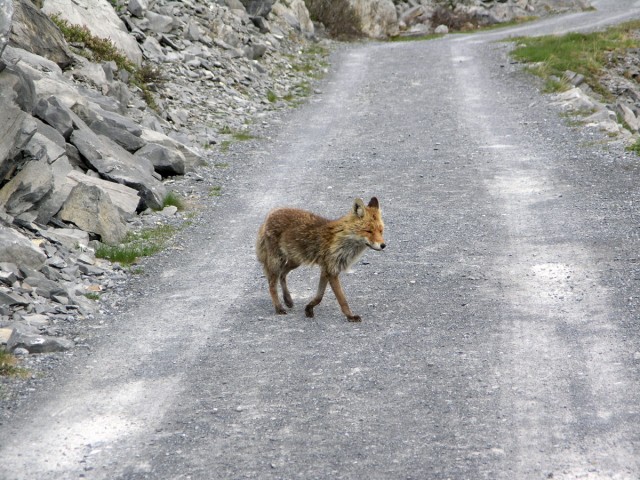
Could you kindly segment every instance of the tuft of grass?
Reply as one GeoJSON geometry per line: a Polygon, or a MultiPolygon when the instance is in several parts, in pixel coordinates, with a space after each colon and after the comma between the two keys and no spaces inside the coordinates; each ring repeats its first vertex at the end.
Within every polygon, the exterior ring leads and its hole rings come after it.
{"type": "Polygon", "coordinates": [[[637,155],[640,155],[640,138],[636,139],[635,143],[626,147],[626,150],[629,151],[633,152],[637,155]]]}
{"type": "Polygon", "coordinates": [[[551,76],[545,80],[545,83],[543,88],[543,92],[548,93],[557,93],[566,91],[571,88],[571,84],[564,77],[560,78],[554,77],[556,76],[551,76]]]}
{"type": "MultiPolygon", "coordinates": [[[[599,32],[589,33],[571,33],[560,36],[551,36],[524,38],[516,39],[517,47],[510,53],[516,60],[533,64],[528,70],[546,80],[553,77],[562,78],[565,72],[569,70],[584,75],[588,85],[605,98],[610,98],[610,93],[599,83],[599,78],[611,62],[621,53],[629,49],[640,47],[640,41],[633,32],[640,29],[640,21],[631,21],[599,32]]],[[[550,89],[562,86],[553,82],[547,85],[550,89]]]]}
{"type": "Polygon", "coordinates": [[[4,350],[0,349],[0,376],[25,377],[28,375],[28,371],[25,369],[17,366],[17,361],[16,357],[12,354],[4,350]]]}
{"type": "Polygon", "coordinates": [[[236,140],[240,141],[244,141],[256,138],[258,138],[246,131],[237,131],[232,134],[233,138],[236,140]]]}
{"type": "Polygon", "coordinates": [[[209,196],[212,197],[216,197],[221,196],[221,187],[219,186],[214,186],[209,189],[209,196]]]}
{"type": "Polygon", "coordinates": [[[276,93],[271,90],[268,90],[267,95],[267,100],[271,103],[275,103],[278,99],[278,95],[277,97],[276,93]]]}
{"type": "Polygon", "coordinates": [[[244,130],[235,130],[228,126],[224,126],[218,131],[222,134],[231,136],[233,140],[228,139],[220,142],[220,150],[224,153],[228,152],[232,141],[244,141],[256,138],[259,138],[244,130]]]}
{"type": "Polygon", "coordinates": [[[152,228],[144,229],[138,232],[129,232],[121,244],[112,246],[108,245],[100,245],[96,250],[95,257],[107,259],[112,262],[118,262],[123,265],[127,266],[136,262],[139,258],[152,255],[162,250],[166,245],[172,236],[176,233],[177,229],[170,225],[162,225],[152,228]]]}
{"type": "Polygon", "coordinates": [[[358,15],[354,8],[348,0],[305,0],[306,6],[313,21],[321,22],[326,28],[330,36],[340,39],[354,39],[362,36],[362,26],[358,15]]]}
{"type": "Polygon", "coordinates": [[[92,300],[97,301],[100,299],[100,295],[98,293],[94,292],[88,292],[83,295],[86,297],[86,298],[92,300]]]}
{"type": "Polygon", "coordinates": [[[175,206],[179,211],[183,211],[185,207],[184,201],[179,195],[170,190],[163,200],[163,208],[170,206],[175,206]]]}

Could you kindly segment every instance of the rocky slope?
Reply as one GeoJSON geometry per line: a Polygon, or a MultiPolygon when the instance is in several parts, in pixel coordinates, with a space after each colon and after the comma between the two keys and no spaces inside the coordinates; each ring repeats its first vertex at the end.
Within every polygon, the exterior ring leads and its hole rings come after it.
{"type": "Polygon", "coordinates": [[[1,1],[0,6],[0,117],[7,120],[0,123],[0,342],[16,354],[61,351],[72,347],[76,322],[95,313],[99,305],[93,299],[128,275],[119,266],[94,258],[98,242],[119,245],[130,230],[160,223],[181,223],[175,205],[163,209],[165,198],[177,183],[204,179],[198,172],[215,169],[215,146],[235,140],[254,120],[287,106],[310,93],[310,76],[322,69],[322,55],[303,52],[318,45],[309,41],[315,34],[302,0],[279,2],[229,1],[223,4],[197,0],[180,2],[133,0],[114,5],[104,0],[46,0],[37,6],[27,0],[1,1]],[[67,43],[45,12],[67,21],[68,26],[84,24],[93,37],[111,38],[135,69],[122,68],[114,61],[97,61],[83,42],[67,43]],[[136,84],[131,81],[132,72],[146,70],[153,79],[144,85],[156,107],[150,108],[136,84]]]}

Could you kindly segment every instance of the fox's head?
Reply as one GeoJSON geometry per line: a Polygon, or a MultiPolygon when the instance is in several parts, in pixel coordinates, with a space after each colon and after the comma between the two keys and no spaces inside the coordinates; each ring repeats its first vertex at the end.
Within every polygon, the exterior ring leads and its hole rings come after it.
{"type": "Polygon", "coordinates": [[[383,237],[384,225],[378,199],[373,196],[366,207],[363,200],[359,198],[355,199],[353,207],[353,212],[355,219],[354,232],[361,237],[369,248],[380,251],[384,249],[386,245],[383,237]]]}

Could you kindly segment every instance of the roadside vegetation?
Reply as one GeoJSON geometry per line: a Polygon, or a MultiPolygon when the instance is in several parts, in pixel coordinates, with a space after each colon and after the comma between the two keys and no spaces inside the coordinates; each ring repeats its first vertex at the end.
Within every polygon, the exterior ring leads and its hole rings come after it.
{"type": "Polygon", "coordinates": [[[58,27],[71,48],[79,54],[95,62],[106,62],[113,61],[120,70],[125,70],[131,75],[130,82],[139,88],[146,103],[153,109],[157,109],[157,105],[151,91],[163,81],[160,70],[149,65],[138,67],[116,48],[111,40],[94,36],[86,26],[73,25],[55,14],[50,17],[54,24],[58,27]]]}
{"type": "Polygon", "coordinates": [[[138,232],[132,232],[128,233],[123,242],[118,245],[100,245],[96,250],[95,254],[97,258],[103,258],[113,262],[117,262],[124,266],[129,266],[135,263],[139,258],[152,255],[165,248],[168,243],[177,231],[177,228],[170,225],[160,225],[156,227],[144,229],[138,232]]]}
{"type": "Polygon", "coordinates": [[[28,371],[25,369],[17,366],[17,361],[16,357],[12,354],[0,348],[0,376],[9,376],[24,377],[28,375],[28,371]]]}
{"type": "Polygon", "coordinates": [[[313,21],[320,22],[324,25],[329,35],[334,38],[342,40],[356,39],[362,36],[362,28],[358,17],[349,0],[304,0],[310,16],[313,21]]]}
{"type": "Polygon", "coordinates": [[[569,88],[570,84],[565,78],[565,72],[570,71],[583,75],[587,84],[596,92],[606,99],[611,99],[611,93],[599,82],[602,75],[607,68],[616,62],[618,56],[630,49],[640,48],[640,38],[638,34],[640,27],[640,21],[632,21],[600,32],[588,33],[572,33],[560,36],[550,36],[523,38],[516,39],[516,47],[512,53],[513,58],[519,61],[531,64],[528,68],[530,72],[542,78],[545,82],[545,91],[549,93],[563,91],[569,88]]]}
{"type": "Polygon", "coordinates": [[[179,211],[183,211],[185,208],[185,203],[182,197],[172,191],[170,191],[163,200],[163,208],[170,206],[175,206],[179,211]]]}

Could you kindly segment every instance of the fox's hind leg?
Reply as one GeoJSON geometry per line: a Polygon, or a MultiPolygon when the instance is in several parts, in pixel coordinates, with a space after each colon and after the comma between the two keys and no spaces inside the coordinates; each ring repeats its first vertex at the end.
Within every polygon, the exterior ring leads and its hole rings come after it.
{"type": "Polygon", "coordinates": [[[269,286],[269,291],[275,310],[276,314],[285,314],[287,313],[280,302],[277,291],[278,275],[269,271],[265,269],[265,273],[267,277],[269,286]]]}
{"type": "Polygon", "coordinates": [[[292,298],[287,285],[286,277],[293,268],[286,270],[280,274],[280,278],[279,278],[283,296],[284,302],[287,307],[292,308],[294,305],[292,298]]]}

